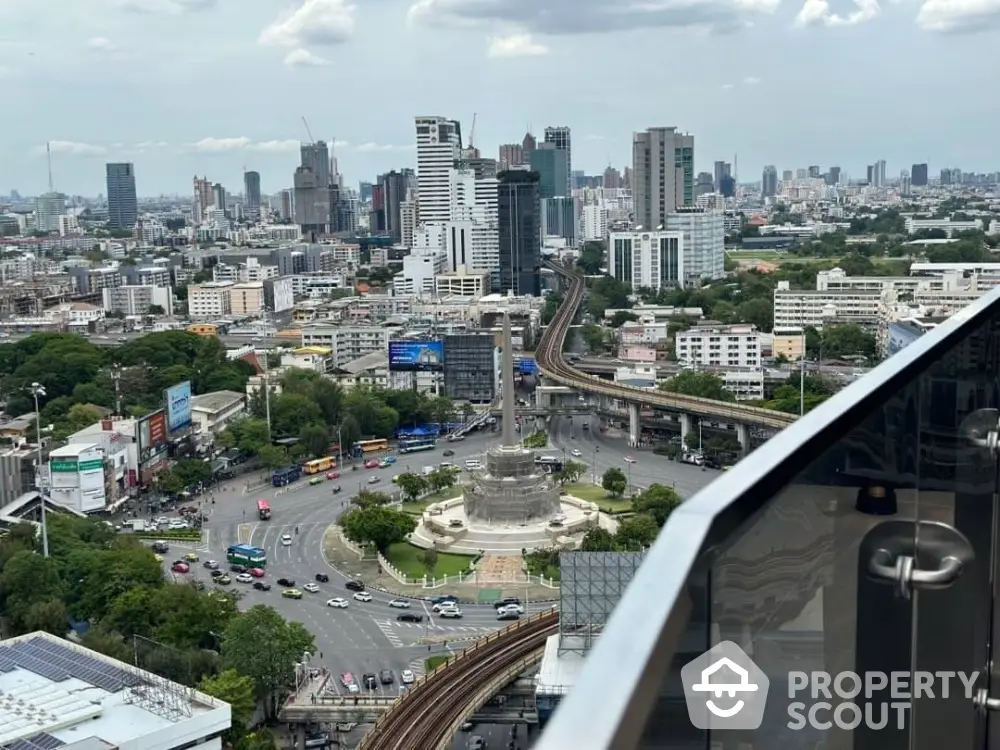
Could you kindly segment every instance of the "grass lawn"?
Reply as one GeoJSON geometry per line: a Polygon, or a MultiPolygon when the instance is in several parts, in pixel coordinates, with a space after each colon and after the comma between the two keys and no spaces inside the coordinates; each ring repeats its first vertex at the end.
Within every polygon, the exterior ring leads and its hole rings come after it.
{"type": "Polygon", "coordinates": [[[565,484],[565,489],[567,493],[582,500],[598,504],[600,510],[609,513],[621,512],[631,509],[631,501],[627,499],[617,499],[608,494],[601,486],[589,483],[565,484]]]}
{"type": "Polygon", "coordinates": [[[445,490],[426,496],[417,502],[403,502],[401,510],[406,513],[419,516],[432,504],[456,498],[463,494],[463,487],[456,485],[445,490]]]}
{"type": "Polygon", "coordinates": [[[429,673],[441,665],[447,662],[450,657],[445,655],[437,655],[425,659],[425,671],[429,673]]]}
{"type": "Polygon", "coordinates": [[[436,567],[432,571],[428,571],[422,560],[423,550],[407,542],[399,542],[390,546],[386,557],[396,569],[411,578],[421,578],[425,575],[438,578],[448,575],[456,575],[461,572],[468,572],[470,564],[475,557],[442,552],[438,552],[436,567]]]}

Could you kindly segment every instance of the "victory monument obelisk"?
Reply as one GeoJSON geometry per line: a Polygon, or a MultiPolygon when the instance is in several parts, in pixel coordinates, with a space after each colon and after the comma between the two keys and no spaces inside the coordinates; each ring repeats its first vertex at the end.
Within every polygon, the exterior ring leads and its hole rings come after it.
{"type": "Polygon", "coordinates": [[[471,520],[489,523],[519,523],[548,519],[558,513],[560,508],[558,490],[548,475],[535,466],[533,451],[521,447],[515,428],[515,398],[510,316],[505,312],[503,321],[501,376],[502,430],[501,444],[487,450],[485,469],[474,473],[472,490],[465,495],[464,504],[467,517],[471,520]]]}

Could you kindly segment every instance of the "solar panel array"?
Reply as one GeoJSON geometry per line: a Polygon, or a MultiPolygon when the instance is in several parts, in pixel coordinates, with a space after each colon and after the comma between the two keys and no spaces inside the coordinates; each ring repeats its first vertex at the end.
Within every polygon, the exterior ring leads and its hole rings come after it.
{"type": "Polygon", "coordinates": [[[16,741],[8,745],[4,746],[2,750],[54,750],[66,744],[59,739],[45,732],[30,738],[16,741]]]}
{"type": "Polygon", "coordinates": [[[125,687],[133,687],[143,682],[139,677],[115,665],[49,640],[38,637],[11,645],[0,647],[0,671],[9,672],[18,667],[26,669],[55,682],[75,678],[110,692],[116,692],[125,687]]]}

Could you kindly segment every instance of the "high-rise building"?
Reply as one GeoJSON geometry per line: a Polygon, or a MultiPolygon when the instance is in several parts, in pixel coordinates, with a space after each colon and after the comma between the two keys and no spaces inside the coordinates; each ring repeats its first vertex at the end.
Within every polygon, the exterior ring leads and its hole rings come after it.
{"type": "Polygon", "coordinates": [[[694,195],[696,199],[700,196],[716,192],[712,174],[707,172],[700,172],[696,177],[694,189],[694,195]]]}
{"type": "Polygon", "coordinates": [[[498,175],[499,292],[504,293],[511,291],[517,295],[540,296],[540,273],[541,259],[539,177],[536,172],[508,170],[498,175]]]}
{"type": "Polygon", "coordinates": [[[260,174],[255,171],[248,171],[244,173],[244,185],[246,206],[249,211],[259,211],[261,203],[260,174]]]}
{"type": "Polygon", "coordinates": [[[213,205],[212,184],[206,177],[200,178],[196,176],[193,179],[193,220],[195,224],[199,224],[205,220],[208,208],[213,205]]]}
{"type": "Polygon", "coordinates": [[[911,183],[913,187],[923,187],[928,185],[928,166],[925,162],[920,164],[913,164],[911,171],[911,183]]]}
{"type": "Polygon", "coordinates": [[[317,142],[300,145],[300,166],[309,168],[315,176],[317,185],[325,187],[331,184],[331,164],[328,146],[325,141],[315,141],[317,142]]]}
{"type": "Polygon", "coordinates": [[[731,164],[723,161],[714,161],[713,184],[713,190],[720,193],[722,192],[721,188],[724,178],[732,176],[731,168],[731,164]]]}
{"type": "Polygon", "coordinates": [[[539,173],[539,190],[540,198],[545,199],[557,197],[571,197],[572,193],[569,190],[569,151],[558,147],[555,143],[547,141],[540,144],[535,150],[528,152],[528,160],[531,170],[539,173]]]}
{"type": "Polygon", "coordinates": [[[910,172],[904,169],[901,172],[898,185],[900,195],[904,196],[908,196],[912,194],[912,184],[910,172]]]}
{"type": "Polygon", "coordinates": [[[293,190],[285,189],[281,191],[280,198],[280,215],[283,220],[291,220],[294,216],[294,194],[293,190]]]}
{"type": "Polygon", "coordinates": [[[634,290],[641,288],[661,289],[683,286],[686,275],[684,265],[684,238],[682,233],[674,231],[649,231],[644,229],[624,232],[610,232],[608,239],[607,263],[609,275],[627,284],[634,290]]]}
{"type": "Polygon", "coordinates": [[[632,186],[634,201],[636,225],[647,229],[654,230],[665,223],[665,216],[679,206],[692,206],[694,202],[694,136],[687,134],[678,133],[676,127],[657,127],[633,135],[633,169],[632,186]]]}
{"type": "Polygon", "coordinates": [[[522,141],[522,152],[525,157],[529,151],[534,150],[537,146],[537,140],[533,134],[527,131],[522,141]]]}
{"type": "Polygon", "coordinates": [[[301,166],[296,169],[293,179],[294,199],[293,197],[295,223],[301,227],[304,235],[325,233],[329,221],[330,213],[330,194],[328,185],[322,185],[314,172],[309,167],[301,166]]]}
{"type": "Polygon", "coordinates": [[[512,167],[519,166],[524,163],[524,150],[522,144],[511,143],[513,144],[504,144],[499,147],[499,168],[504,171],[512,167]]]}
{"type": "Polygon", "coordinates": [[[60,232],[61,217],[65,214],[66,195],[58,192],[48,192],[37,197],[36,202],[36,230],[42,232],[60,232]]]}
{"type": "Polygon", "coordinates": [[[414,179],[413,171],[409,169],[404,169],[400,171],[394,170],[379,176],[372,188],[372,231],[385,233],[391,236],[398,242],[402,240],[402,231],[400,214],[401,206],[404,201],[414,179]]]}
{"type": "Polygon", "coordinates": [[[764,167],[762,175],[762,197],[772,197],[777,195],[778,184],[777,171],[775,165],[768,165],[764,167]]]}
{"type": "Polygon", "coordinates": [[[819,165],[812,165],[808,167],[808,177],[812,179],[816,179],[820,177],[821,173],[819,165]]]}
{"type": "Polygon", "coordinates": [[[419,223],[446,222],[451,218],[450,180],[449,175],[460,155],[461,147],[461,133],[459,122],[436,116],[415,118],[417,146],[417,218],[419,223]]]}
{"type": "Polygon", "coordinates": [[[137,195],[134,168],[132,163],[107,163],[106,168],[107,196],[108,206],[108,225],[112,228],[122,230],[132,230],[135,226],[137,219],[137,195]]]}
{"type": "Polygon", "coordinates": [[[788,183],[792,181],[794,176],[792,170],[783,170],[782,175],[782,182],[788,183]]]}
{"type": "Polygon", "coordinates": [[[212,188],[212,204],[217,210],[225,211],[227,202],[226,199],[226,191],[224,187],[221,183],[215,183],[212,188]]]}
{"type": "Polygon", "coordinates": [[[685,285],[699,283],[703,280],[715,280],[725,277],[725,218],[723,212],[691,208],[680,208],[666,215],[664,230],[683,234],[683,279],[685,285]]]}
{"type": "Polygon", "coordinates": [[[826,181],[828,185],[833,186],[840,184],[841,174],[841,168],[838,166],[831,166],[827,175],[826,181]]]}
{"type": "Polygon", "coordinates": [[[566,166],[567,170],[566,181],[566,192],[556,194],[571,198],[573,189],[572,176],[571,137],[570,128],[565,126],[558,126],[554,127],[546,127],[544,133],[544,143],[551,144],[558,150],[565,151],[566,155],[566,166]]]}

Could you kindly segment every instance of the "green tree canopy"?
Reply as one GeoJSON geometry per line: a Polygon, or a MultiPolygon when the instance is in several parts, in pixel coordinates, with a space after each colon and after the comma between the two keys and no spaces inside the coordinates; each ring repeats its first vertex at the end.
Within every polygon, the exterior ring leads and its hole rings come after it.
{"type": "Polygon", "coordinates": [[[723,380],[714,374],[705,372],[686,371],[678,374],[668,380],[660,386],[661,390],[686,395],[721,401],[734,401],[735,397],[731,392],[725,389],[723,380]]]}
{"type": "Polygon", "coordinates": [[[402,541],[416,529],[416,519],[411,515],[381,505],[352,509],[341,517],[341,524],[347,537],[356,543],[370,545],[383,552],[393,543],[402,541]]]}

